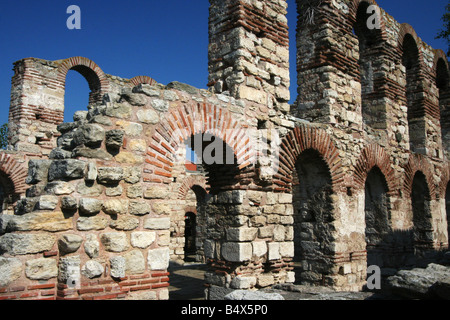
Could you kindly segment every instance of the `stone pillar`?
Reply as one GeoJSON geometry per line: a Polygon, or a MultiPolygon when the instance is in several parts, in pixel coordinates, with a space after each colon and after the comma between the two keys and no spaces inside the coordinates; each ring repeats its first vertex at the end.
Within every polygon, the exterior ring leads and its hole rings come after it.
{"type": "Polygon", "coordinates": [[[35,156],[48,155],[53,148],[56,147],[56,138],[59,134],[57,130],[57,125],[63,122],[64,116],[64,86],[56,80],[57,69],[58,67],[56,63],[33,58],[28,58],[16,62],[14,65],[14,75],[12,79],[11,100],[9,115],[9,143],[15,150],[23,152],[28,155],[35,156]]]}
{"type": "Polygon", "coordinates": [[[290,98],[289,87],[290,80],[289,73],[289,41],[286,14],[287,4],[285,0],[260,1],[256,0],[247,1],[235,0],[211,0],[209,23],[209,86],[217,93],[228,94],[237,99],[244,99],[286,112],[290,110],[288,103],[290,98]]]}

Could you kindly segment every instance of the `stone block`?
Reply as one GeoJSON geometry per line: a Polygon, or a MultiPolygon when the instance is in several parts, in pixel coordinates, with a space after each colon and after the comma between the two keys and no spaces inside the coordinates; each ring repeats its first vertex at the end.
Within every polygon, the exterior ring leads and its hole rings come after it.
{"type": "Polygon", "coordinates": [[[111,277],[116,278],[120,278],[125,277],[126,273],[126,261],[124,257],[119,256],[115,256],[110,258],[110,273],[111,277]]]}
{"type": "Polygon", "coordinates": [[[242,262],[250,260],[252,257],[253,252],[252,243],[227,242],[222,245],[221,252],[224,259],[231,262],[242,262]]]}
{"type": "Polygon", "coordinates": [[[84,231],[101,230],[105,229],[109,224],[109,218],[104,216],[94,216],[92,217],[80,217],[77,221],[77,229],[80,231],[84,231]]]}
{"type": "Polygon", "coordinates": [[[148,251],[148,265],[150,270],[167,270],[169,266],[170,255],[170,251],[169,248],[161,248],[157,249],[152,249],[148,251]]]}
{"type": "Polygon", "coordinates": [[[20,260],[15,258],[9,258],[1,257],[0,255],[0,287],[6,287],[13,282],[21,277],[23,270],[23,266],[20,260]]]}
{"type": "Polygon", "coordinates": [[[90,216],[98,214],[102,209],[104,203],[100,200],[91,198],[81,198],[79,202],[79,208],[80,214],[87,216],[90,216]]]}
{"type": "Polygon", "coordinates": [[[45,258],[40,258],[38,259],[28,260],[25,264],[25,273],[26,277],[32,280],[47,280],[58,277],[58,271],[57,262],[55,259],[45,258]]]}
{"type": "Polygon", "coordinates": [[[132,233],[131,234],[131,245],[134,247],[143,249],[147,248],[155,242],[156,238],[156,234],[155,232],[147,231],[137,231],[132,233]]]}
{"type": "Polygon", "coordinates": [[[97,180],[99,183],[106,184],[114,184],[120,182],[124,177],[124,169],[120,167],[100,167],[102,168],[98,168],[98,173],[97,180]]]}
{"type": "Polygon", "coordinates": [[[53,160],[49,168],[48,177],[49,181],[60,180],[70,180],[79,179],[84,177],[86,164],[84,161],[69,159],[63,160],[53,160]]]}
{"type": "Polygon", "coordinates": [[[110,222],[110,227],[114,229],[119,230],[128,231],[133,230],[139,227],[139,220],[138,218],[127,215],[119,215],[121,216],[114,217],[110,222]]]}
{"type": "Polygon", "coordinates": [[[76,252],[80,247],[83,241],[83,239],[81,236],[73,234],[66,234],[61,237],[58,241],[58,247],[60,251],[63,255],[76,252]]]}
{"type": "Polygon", "coordinates": [[[103,266],[100,262],[93,260],[88,260],[84,265],[81,270],[81,274],[86,277],[90,279],[91,279],[99,277],[103,274],[105,268],[103,266]]]}
{"type": "Polygon", "coordinates": [[[152,230],[167,230],[170,228],[171,224],[170,218],[149,218],[145,220],[144,224],[144,228],[152,230]]]}
{"type": "Polygon", "coordinates": [[[124,199],[111,199],[103,202],[102,209],[106,214],[113,215],[122,215],[127,213],[128,211],[129,201],[124,199]]]}
{"type": "Polygon", "coordinates": [[[101,235],[101,242],[103,245],[106,251],[113,252],[122,252],[128,250],[129,246],[129,245],[126,233],[116,232],[111,232],[109,233],[105,233],[101,235]]]}
{"type": "Polygon", "coordinates": [[[88,234],[86,237],[86,240],[84,244],[84,249],[87,255],[92,259],[98,257],[100,249],[100,243],[98,240],[97,236],[92,234],[88,234]]]}
{"type": "Polygon", "coordinates": [[[8,229],[11,231],[44,231],[53,232],[64,231],[72,229],[73,227],[71,218],[66,218],[61,211],[51,211],[49,212],[36,212],[30,213],[20,216],[14,216],[9,219],[8,224],[8,229]]]}
{"type": "Polygon", "coordinates": [[[257,228],[245,228],[241,227],[243,228],[231,228],[226,230],[227,240],[233,242],[238,242],[242,241],[242,242],[255,240],[256,236],[257,236],[258,230],[257,228]]]}
{"type": "Polygon", "coordinates": [[[48,171],[52,162],[51,160],[30,160],[28,164],[28,176],[26,179],[26,183],[29,184],[34,184],[38,183],[42,181],[46,181],[48,176],[48,171]]]}
{"type": "Polygon", "coordinates": [[[240,276],[238,275],[232,279],[230,286],[235,289],[248,289],[252,288],[256,285],[257,281],[257,278],[253,276],[240,276]]]}
{"type": "Polygon", "coordinates": [[[131,275],[144,273],[146,269],[145,264],[146,266],[145,259],[143,253],[139,250],[136,249],[129,252],[124,255],[124,257],[126,261],[126,273],[131,275]]]}

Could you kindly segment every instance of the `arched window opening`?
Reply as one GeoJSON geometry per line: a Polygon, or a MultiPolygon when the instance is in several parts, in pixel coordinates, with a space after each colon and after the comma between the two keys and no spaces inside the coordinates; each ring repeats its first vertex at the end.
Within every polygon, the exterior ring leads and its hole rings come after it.
{"type": "Polygon", "coordinates": [[[383,92],[376,89],[377,76],[377,71],[381,68],[382,60],[380,56],[381,30],[376,28],[369,28],[367,22],[371,17],[373,13],[367,13],[370,4],[367,2],[361,2],[358,7],[357,11],[356,20],[353,27],[353,31],[357,38],[359,43],[359,61],[358,61],[360,73],[361,93],[361,110],[363,118],[363,122],[369,127],[373,129],[385,129],[386,125],[386,111],[382,102],[378,103],[378,95],[383,92]]]}
{"type": "Polygon", "coordinates": [[[449,71],[447,65],[444,60],[440,58],[437,63],[436,68],[436,85],[438,90],[439,100],[440,116],[440,120],[442,136],[443,143],[446,149],[449,150],[450,136],[450,90],[449,79],[450,81],[449,71]]]}
{"type": "Polygon", "coordinates": [[[408,125],[409,129],[410,148],[413,152],[420,153],[425,153],[425,146],[426,134],[424,117],[425,115],[425,110],[422,104],[421,94],[423,90],[420,81],[420,70],[419,51],[415,40],[412,35],[408,34],[404,36],[403,45],[402,63],[405,69],[406,75],[406,100],[408,125]]]}
{"type": "Polygon", "coordinates": [[[64,122],[70,122],[74,121],[73,117],[76,111],[86,111],[89,104],[89,98],[90,92],[89,85],[85,78],[80,73],[73,70],[69,70],[67,74],[66,79],[64,103],[65,107],[64,112],[64,122]]]}
{"type": "Polygon", "coordinates": [[[191,261],[195,261],[196,260],[195,256],[197,252],[196,241],[196,229],[197,225],[196,220],[196,214],[192,212],[187,212],[185,216],[185,245],[184,249],[185,255],[185,262],[191,261]]]}
{"type": "Polygon", "coordinates": [[[433,236],[432,219],[430,205],[430,194],[425,175],[419,171],[414,176],[412,187],[411,198],[413,217],[413,239],[416,249],[429,248],[433,246],[433,236]]]}
{"type": "Polygon", "coordinates": [[[210,187],[210,193],[215,194],[219,193],[220,191],[229,190],[237,183],[237,175],[239,174],[239,170],[236,157],[232,148],[221,139],[209,133],[195,134],[186,142],[188,149],[192,150],[195,155],[190,157],[196,159],[196,167],[197,171],[206,173],[208,183],[210,187]]]}
{"type": "Polygon", "coordinates": [[[450,181],[447,185],[445,197],[445,206],[447,222],[447,243],[450,243],[450,181]]]}
{"type": "Polygon", "coordinates": [[[15,192],[14,185],[10,178],[4,173],[0,171],[0,214],[14,214],[14,208],[13,206],[16,201],[19,200],[19,196],[15,192]]]}
{"type": "Polygon", "coordinates": [[[383,174],[378,167],[374,167],[368,174],[365,185],[365,219],[366,227],[365,232],[367,248],[367,266],[375,265],[381,268],[387,266],[386,254],[390,243],[389,236],[391,232],[390,223],[389,203],[387,183],[383,174]]]}
{"type": "Polygon", "coordinates": [[[333,206],[331,197],[332,193],[331,175],[327,165],[321,156],[316,150],[308,149],[303,152],[299,157],[296,163],[296,168],[293,173],[294,180],[293,187],[294,225],[294,261],[296,277],[296,281],[302,284],[319,285],[324,285],[325,275],[329,274],[329,257],[332,255],[327,244],[331,244],[333,240],[332,237],[333,206]]]}

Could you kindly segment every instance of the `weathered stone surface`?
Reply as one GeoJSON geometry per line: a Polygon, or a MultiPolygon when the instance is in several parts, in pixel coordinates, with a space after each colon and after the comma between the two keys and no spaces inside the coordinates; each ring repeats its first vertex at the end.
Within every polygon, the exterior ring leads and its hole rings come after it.
{"type": "Polygon", "coordinates": [[[53,160],[49,168],[49,181],[58,180],[71,180],[76,179],[83,178],[86,164],[83,161],[70,159],[64,160],[53,160]]]}
{"type": "Polygon", "coordinates": [[[77,192],[82,195],[85,196],[92,197],[96,197],[100,196],[103,192],[104,188],[105,187],[92,182],[88,182],[83,180],[77,186],[77,192]]]}
{"type": "Polygon", "coordinates": [[[144,273],[146,269],[145,264],[145,259],[143,253],[139,250],[136,249],[129,252],[124,255],[124,257],[126,261],[126,273],[129,274],[140,274],[144,273]]]}
{"type": "Polygon", "coordinates": [[[129,246],[127,235],[124,233],[115,232],[111,232],[109,233],[105,233],[101,235],[101,242],[106,250],[112,252],[122,252],[128,250],[129,246]]]}
{"type": "Polygon", "coordinates": [[[84,244],[84,249],[87,255],[92,259],[98,257],[100,249],[100,243],[98,240],[97,236],[92,234],[90,234],[86,236],[86,240],[84,244]]]}
{"type": "Polygon", "coordinates": [[[20,216],[13,216],[8,222],[8,229],[11,231],[40,231],[38,230],[53,232],[70,230],[73,227],[71,218],[66,218],[61,211],[52,211],[48,212],[36,212],[30,213],[20,216]]]}
{"type": "Polygon", "coordinates": [[[105,131],[103,127],[97,124],[85,124],[85,125],[78,127],[75,132],[73,137],[75,145],[98,146],[105,138],[105,131]]]}
{"type": "Polygon", "coordinates": [[[61,237],[58,241],[58,247],[60,251],[63,255],[76,252],[80,247],[83,241],[83,239],[81,236],[73,234],[66,234],[61,237]]]}
{"type": "Polygon", "coordinates": [[[107,200],[103,202],[103,208],[102,208],[104,212],[110,215],[120,215],[125,214],[129,211],[128,210],[129,201],[124,199],[110,199],[112,200],[107,200]]]}
{"type": "Polygon", "coordinates": [[[170,192],[163,186],[153,186],[147,188],[144,193],[144,197],[147,199],[165,199],[169,197],[170,192]]]}
{"type": "Polygon", "coordinates": [[[227,239],[229,241],[253,241],[256,237],[258,230],[257,228],[231,228],[227,230],[226,229],[227,239]]]}
{"type": "Polygon", "coordinates": [[[256,301],[265,300],[285,300],[282,295],[281,295],[277,293],[268,293],[257,291],[239,290],[235,290],[224,297],[225,300],[252,300],[256,301]]]}
{"type": "Polygon", "coordinates": [[[168,89],[173,89],[186,92],[192,95],[195,95],[199,93],[199,90],[196,88],[190,85],[182,83],[175,81],[168,83],[166,87],[168,89]]]}
{"type": "Polygon", "coordinates": [[[169,105],[168,101],[157,99],[155,99],[151,101],[151,106],[156,110],[161,112],[165,112],[168,110],[169,106],[169,105]]]}
{"type": "Polygon", "coordinates": [[[169,266],[170,255],[170,251],[169,248],[161,248],[157,249],[152,249],[148,251],[148,265],[150,270],[167,270],[169,266]]]}
{"type": "Polygon", "coordinates": [[[75,188],[73,184],[67,182],[61,181],[54,181],[56,182],[52,182],[48,183],[45,189],[46,192],[51,193],[55,195],[68,195],[72,194],[75,190],[75,188]]]}
{"type": "Polygon", "coordinates": [[[44,195],[40,197],[37,203],[37,206],[39,210],[53,210],[57,207],[59,200],[57,196],[45,195],[44,195]]]}
{"type": "Polygon", "coordinates": [[[81,263],[80,256],[72,256],[68,257],[60,258],[59,263],[58,277],[58,281],[67,285],[71,288],[76,288],[81,283],[80,281],[81,275],[80,271],[81,263]]]}
{"type": "Polygon", "coordinates": [[[150,109],[140,109],[142,110],[138,110],[137,114],[136,114],[139,121],[148,124],[156,124],[160,121],[158,113],[154,110],[150,109]]]}
{"type": "Polygon", "coordinates": [[[109,224],[110,219],[104,216],[95,216],[91,217],[80,217],[77,221],[77,228],[80,232],[81,231],[102,230],[106,228],[109,224]]]}
{"type": "Polygon", "coordinates": [[[130,201],[129,206],[129,213],[134,215],[138,215],[139,216],[148,214],[151,212],[151,208],[149,204],[147,202],[143,201],[130,201]]]}
{"type": "Polygon", "coordinates": [[[11,255],[22,255],[38,253],[51,250],[57,239],[53,235],[45,234],[21,234],[11,233],[0,237],[0,249],[5,252],[11,255]]]}
{"type": "Polygon", "coordinates": [[[97,261],[93,260],[88,260],[82,268],[81,270],[81,274],[86,277],[90,279],[97,278],[95,277],[100,277],[103,273],[104,272],[104,268],[102,264],[97,261]]]}
{"type": "Polygon", "coordinates": [[[78,209],[78,203],[76,199],[76,198],[68,196],[61,198],[61,209],[64,210],[74,210],[78,209]]]}
{"type": "Polygon", "coordinates": [[[105,137],[105,143],[108,148],[115,149],[119,149],[123,144],[123,140],[125,132],[123,130],[115,129],[116,130],[111,130],[106,132],[105,137]]]}
{"type": "Polygon", "coordinates": [[[136,231],[131,234],[131,245],[134,247],[143,249],[147,248],[152,244],[153,244],[156,239],[156,234],[155,232],[145,231],[136,231]]]}
{"type": "Polygon", "coordinates": [[[121,216],[113,217],[113,218],[110,223],[110,227],[114,229],[119,230],[128,231],[133,230],[139,227],[139,220],[138,218],[126,215],[119,215],[121,216]]]}
{"type": "Polygon", "coordinates": [[[27,278],[34,280],[48,280],[52,278],[56,278],[58,274],[57,262],[55,259],[43,258],[38,258],[40,259],[28,260],[26,263],[25,273],[27,278]]]}
{"type": "Polygon", "coordinates": [[[257,278],[254,276],[243,276],[237,275],[239,276],[234,277],[231,282],[231,288],[238,289],[248,289],[252,288],[256,285],[257,281],[257,278]]]}
{"type": "Polygon", "coordinates": [[[120,182],[124,177],[124,169],[120,167],[100,167],[102,168],[98,168],[98,175],[97,180],[99,183],[106,184],[110,184],[120,182]]]}
{"type": "Polygon", "coordinates": [[[13,258],[9,258],[1,257],[0,255],[0,287],[6,287],[13,282],[18,279],[19,279],[22,274],[23,270],[23,266],[19,259],[13,258]]]}
{"type": "Polygon", "coordinates": [[[224,259],[231,262],[242,262],[247,261],[251,259],[253,253],[252,250],[252,245],[253,244],[249,243],[227,242],[223,244],[221,253],[224,259]]]}
{"type": "Polygon", "coordinates": [[[28,166],[28,176],[26,179],[26,183],[31,184],[35,184],[47,180],[48,174],[49,169],[52,162],[51,160],[30,160],[28,166]]]}
{"type": "Polygon", "coordinates": [[[141,168],[137,167],[128,167],[124,169],[124,178],[127,183],[134,184],[140,182],[142,173],[140,172],[142,171],[141,168]]]}
{"type": "Polygon", "coordinates": [[[425,268],[417,268],[410,270],[401,270],[396,275],[389,277],[387,281],[389,288],[394,294],[410,299],[426,299],[433,298],[433,290],[429,290],[438,282],[445,282],[450,273],[450,267],[431,263],[425,268]]]}
{"type": "Polygon", "coordinates": [[[85,180],[91,182],[96,180],[97,178],[97,168],[95,164],[96,163],[89,162],[91,163],[88,163],[85,176],[85,180]]]}
{"type": "Polygon", "coordinates": [[[52,150],[49,155],[49,159],[67,159],[71,158],[72,152],[70,151],[68,151],[58,147],[52,150]]]}
{"type": "Polygon", "coordinates": [[[170,228],[170,218],[149,218],[145,220],[144,224],[144,228],[152,230],[165,230],[170,228]]]}
{"type": "Polygon", "coordinates": [[[116,278],[120,278],[125,277],[126,273],[126,259],[123,257],[119,256],[115,256],[110,258],[110,271],[111,277],[116,278]]]}
{"type": "Polygon", "coordinates": [[[106,151],[102,149],[92,148],[81,146],[79,146],[72,150],[72,157],[79,157],[93,159],[112,160],[113,156],[106,151]]]}
{"type": "Polygon", "coordinates": [[[79,208],[80,214],[87,216],[90,216],[98,214],[101,211],[103,204],[101,200],[90,198],[81,198],[79,202],[79,208]]]}

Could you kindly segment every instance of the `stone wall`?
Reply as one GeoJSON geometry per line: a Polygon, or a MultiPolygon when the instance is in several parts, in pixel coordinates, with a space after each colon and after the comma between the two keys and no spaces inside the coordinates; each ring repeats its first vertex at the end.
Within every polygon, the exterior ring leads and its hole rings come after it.
{"type": "Polygon", "coordinates": [[[6,193],[15,195],[14,204],[0,216],[0,299],[168,299],[169,261],[183,262],[185,258],[185,213],[196,211],[196,259],[208,265],[205,282],[209,296],[216,290],[254,289],[292,282],[356,291],[364,288],[368,263],[391,269],[411,266],[435,256],[448,245],[447,185],[450,179],[446,134],[448,65],[445,55],[422,42],[409,25],[400,24],[381,9],[380,28],[368,31],[366,10],[374,1],[343,0],[297,1],[298,17],[297,40],[298,96],[295,103],[289,107],[289,67],[285,0],[215,1],[210,1],[209,91],[176,82],[163,85],[146,76],[125,79],[105,74],[95,62],[79,57],[56,61],[28,58],[15,63],[10,112],[10,144],[13,151],[1,154],[1,177],[7,185],[6,193]],[[77,112],[72,123],[63,123],[65,77],[70,68],[83,74],[91,89],[89,110],[77,112]],[[200,171],[186,169],[186,145],[190,145],[199,157],[200,171]]]}

